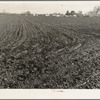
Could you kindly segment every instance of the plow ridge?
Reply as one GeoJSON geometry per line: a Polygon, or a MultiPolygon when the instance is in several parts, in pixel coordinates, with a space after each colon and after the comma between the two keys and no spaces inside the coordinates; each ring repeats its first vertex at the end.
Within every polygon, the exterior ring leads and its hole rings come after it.
{"type": "Polygon", "coordinates": [[[83,89],[90,88],[100,88],[100,82],[99,78],[100,70],[99,65],[100,67],[100,42],[99,29],[100,24],[99,19],[94,19],[93,18],[94,22],[91,22],[91,19],[85,19],[85,18],[81,20],[77,18],[77,19],[71,18],[73,19],[62,18],[58,18],[48,17],[44,18],[29,16],[25,17],[25,16],[14,16],[5,18],[7,17],[2,18],[2,21],[0,18],[0,81],[0,88],[39,88],[37,89],[44,88],[59,88],[70,89],[74,88],[83,89]],[[97,27],[92,31],[90,30],[92,26],[91,24],[95,23],[95,20],[98,22],[98,27],[94,26],[97,27]],[[88,24],[83,24],[86,23],[88,24]]]}

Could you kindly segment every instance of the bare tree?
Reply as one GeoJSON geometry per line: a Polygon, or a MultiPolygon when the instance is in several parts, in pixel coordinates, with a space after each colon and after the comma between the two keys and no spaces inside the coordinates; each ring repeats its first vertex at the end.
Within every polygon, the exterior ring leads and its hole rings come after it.
{"type": "Polygon", "coordinates": [[[24,13],[27,15],[31,15],[31,13],[32,12],[28,11],[24,13]]]}
{"type": "Polygon", "coordinates": [[[93,16],[100,16],[100,6],[96,6],[98,7],[94,7],[92,11],[88,12],[88,15],[92,17],[93,16]]]}
{"type": "Polygon", "coordinates": [[[70,11],[72,12],[67,11],[65,15],[69,16],[70,17],[76,15],[75,11],[70,11]]]}
{"type": "Polygon", "coordinates": [[[67,10],[65,15],[69,16],[70,14],[71,13],[67,10]]]}
{"type": "Polygon", "coordinates": [[[70,14],[72,16],[76,15],[75,11],[71,11],[70,14]]]}
{"type": "Polygon", "coordinates": [[[75,15],[78,17],[82,17],[83,15],[82,11],[77,11],[79,12],[75,15]]]}
{"type": "Polygon", "coordinates": [[[94,7],[93,12],[97,14],[100,12],[100,6],[96,6],[98,7],[94,7]]]}

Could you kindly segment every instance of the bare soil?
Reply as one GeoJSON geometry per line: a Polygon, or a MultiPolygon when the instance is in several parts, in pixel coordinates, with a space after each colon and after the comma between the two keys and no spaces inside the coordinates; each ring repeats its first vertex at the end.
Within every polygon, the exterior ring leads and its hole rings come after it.
{"type": "Polygon", "coordinates": [[[91,17],[73,18],[75,17],[70,18],[62,17],[56,18],[58,17],[44,17],[36,16],[38,17],[30,16],[26,16],[20,15],[22,16],[14,15],[7,15],[1,16],[0,14],[0,88],[14,88],[21,89],[19,88],[26,89],[49,89],[47,88],[54,89],[99,89],[100,87],[100,18],[96,17],[90,18],[91,17]]]}

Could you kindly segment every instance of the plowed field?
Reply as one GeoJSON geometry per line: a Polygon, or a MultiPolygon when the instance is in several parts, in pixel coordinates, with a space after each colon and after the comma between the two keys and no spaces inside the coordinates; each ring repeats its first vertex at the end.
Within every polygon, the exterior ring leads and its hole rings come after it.
{"type": "Polygon", "coordinates": [[[100,18],[96,17],[90,18],[89,17],[77,18],[72,17],[72,18],[61,17],[57,18],[58,17],[29,16],[7,15],[3,15],[5,16],[0,16],[0,88],[16,88],[21,89],[19,88],[26,89],[30,88],[33,89],[37,88],[40,89],[61,89],[59,88],[68,89],[91,89],[100,88],[100,18]]]}

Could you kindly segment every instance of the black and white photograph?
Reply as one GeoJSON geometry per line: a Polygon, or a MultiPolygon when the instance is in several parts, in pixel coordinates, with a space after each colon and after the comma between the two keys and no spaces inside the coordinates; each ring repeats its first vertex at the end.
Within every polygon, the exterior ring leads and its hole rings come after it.
{"type": "Polygon", "coordinates": [[[0,89],[100,89],[100,1],[42,1],[12,1],[6,2],[0,1],[0,89]]]}

